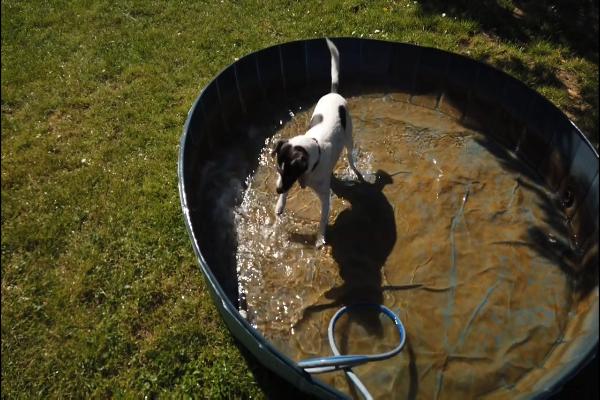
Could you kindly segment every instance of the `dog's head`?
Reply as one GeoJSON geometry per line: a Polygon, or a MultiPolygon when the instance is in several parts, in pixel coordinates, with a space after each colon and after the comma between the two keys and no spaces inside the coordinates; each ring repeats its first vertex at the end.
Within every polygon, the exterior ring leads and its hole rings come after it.
{"type": "Polygon", "coordinates": [[[294,146],[286,140],[278,140],[276,143],[271,155],[277,158],[277,165],[279,176],[276,190],[278,194],[286,193],[293,185],[308,169],[308,153],[304,147],[300,146],[294,146]]]}

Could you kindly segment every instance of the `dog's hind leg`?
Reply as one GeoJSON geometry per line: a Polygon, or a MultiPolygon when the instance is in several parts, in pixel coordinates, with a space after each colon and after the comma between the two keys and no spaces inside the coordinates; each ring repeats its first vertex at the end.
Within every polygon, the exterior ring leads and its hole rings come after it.
{"type": "Polygon", "coordinates": [[[360,181],[364,181],[363,175],[359,172],[354,163],[353,156],[353,140],[352,133],[353,127],[352,122],[348,114],[348,118],[347,125],[345,131],[345,144],[347,157],[349,166],[351,170],[355,173],[357,177],[360,181]]]}
{"type": "Polygon", "coordinates": [[[319,196],[321,203],[321,217],[318,234],[317,233],[316,247],[320,249],[325,245],[325,238],[326,230],[328,225],[330,209],[330,199],[331,195],[330,190],[328,185],[326,189],[318,190],[317,195],[319,196]]]}

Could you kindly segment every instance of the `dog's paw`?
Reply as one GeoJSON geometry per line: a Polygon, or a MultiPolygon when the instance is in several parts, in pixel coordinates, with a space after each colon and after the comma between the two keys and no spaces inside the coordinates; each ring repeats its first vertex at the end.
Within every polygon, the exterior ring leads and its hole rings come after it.
{"type": "Polygon", "coordinates": [[[351,171],[349,177],[351,180],[353,177],[360,182],[365,182],[365,180],[362,174],[358,169],[354,168],[351,167],[350,169],[351,171]]]}
{"type": "Polygon", "coordinates": [[[284,211],[286,204],[286,200],[284,196],[280,196],[277,202],[275,210],[276,215],[281,215],[284,211]]]}
{"type": "Polygon", "coordinates": [[[318,249],[322,249],[325,245],[325,241],[324,237],[318,237],[316,243],[316,248],[318,249]]]}
{"type": "Polygon", "coordinates": [[[377,176],[373,174],[369,174],[365,177],[363,178],[365,183],[374,184],[375,184],[377,180],[377,176]]]}

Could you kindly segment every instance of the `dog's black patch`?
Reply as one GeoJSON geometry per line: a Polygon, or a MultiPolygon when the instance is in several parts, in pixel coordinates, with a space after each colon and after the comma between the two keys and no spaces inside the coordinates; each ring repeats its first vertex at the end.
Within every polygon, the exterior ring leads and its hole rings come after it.
{"type": "Polygon", "coordinates": [[[345,106],[339,106],[338,110],[341,124],[344,129],[346,129],[346,110],[345,106]]]}
{"type": "Polygon", "coordinates": [[[323,122],[323,115],[321,114],[317,114],[313,115],[310,121],[308,128],[308,130],[312,129],[315,126],[323,122]]]}
{"type": "Polygon", "coordinates": [[[293,146],[286,141],[279,149],[277,153],[277,158],[278,172],[281,177],[281,182],[282,186],[277,188],[277,193],[281,194],[288,191],[293,185],[308,169],[308,153],[305,148],[298,146],[293,146]]]}

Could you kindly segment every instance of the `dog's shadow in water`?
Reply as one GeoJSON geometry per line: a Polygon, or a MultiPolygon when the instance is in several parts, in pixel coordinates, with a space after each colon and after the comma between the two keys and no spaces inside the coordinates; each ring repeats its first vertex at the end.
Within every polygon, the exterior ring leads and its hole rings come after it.
{"type": "MultiPolygon", "coordinates": [[[[363,181],[343,181],[331,176],[331,189],[336,196],[349,202],[351,207],[341,212],[337,217],[333,225],[328,226],[326,234],[326,244],[331,247],[332,256],[339,267],[339,274],[343,281],[343,285],[330,289],[324,296],[332,301],[327,304],[321,304],[308,307],[305,311],[305,315],[331,308],[344,306],[359,302],[370,302],[383,305],[383,292],[381,271],[396,242],[396,228],[394,210],[381,190],[387,185],[393,183],[392,177],[384,171],[380,170],[375,173],[375,183],[363,181]]],[[[383,328],[378,313],[370,312],[350,312],[349,316],[366,330],[369,335],[382,336],[383,328]]],[[[306,238],[294,235],[291,240],[306,242],[306,238]]]]}
{"type": "MultiPolygon", "coordinates": [[[[406,287],[383,286],[381,270],[395,245],[397,238],[394,210],[383,192],[385,186],[393,183],[392,176],[379,169],[375,175],[375,182],[342,181],[332,176],[331,187],[334,194],[350,203],[351,207],[341,212],[326,233],[326,244],[331,247],[332,256],[338,265],[343,284],[326,292],[325,296],[331,302],[307,307],[304,316],[327,309],[349,305],[359,302],[370,302],[383,305],[384,298],[382,293],[386,290],[400,290],[406,287]]],[[[373,335],[379,338],[383,337],[383,327],[378,313],[367,309],[347,312],[350,318],[340,322],[339,330],[345,331],[350,321],[361,325],[369,335],[373,335]]],[[[407,398],[414,399],[418,390],[418,377],[415,354],[408,337],[404,347],[409,359],[410,384],[407,398]]],[[[341,354],[348,354],[348,335],[344,335],[339,347],[341,354]]],[[[291,239],[305,243],[315,239],[295,234],[291,239]]],[[[354,384],[347,381],[354,398],[360,398],[354,384]]]]}

